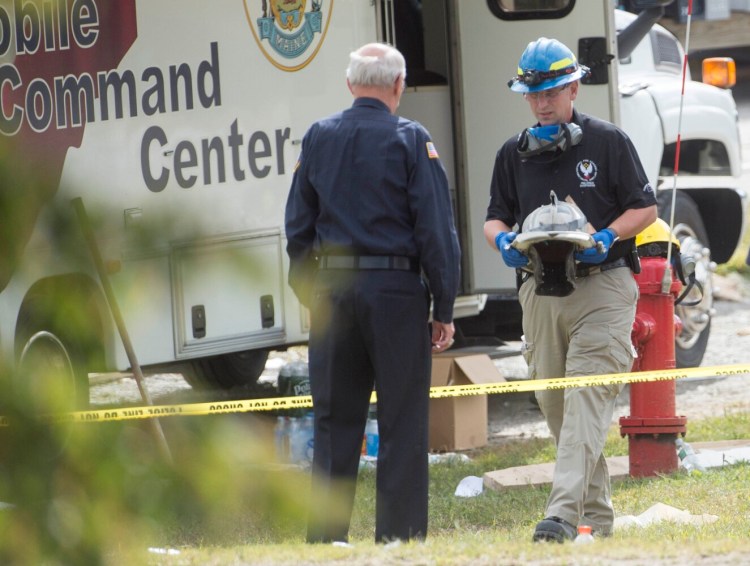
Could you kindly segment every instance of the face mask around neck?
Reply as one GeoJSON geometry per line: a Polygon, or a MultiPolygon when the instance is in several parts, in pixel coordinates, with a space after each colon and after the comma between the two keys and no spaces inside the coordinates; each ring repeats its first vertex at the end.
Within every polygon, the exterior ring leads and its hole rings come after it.
{"type": "Polygon", "coordinates": [[[523,160],[544,152],[560,150],[562,152],[580,143],[582,139],[582,129],[576,123],[568,123],[568,124],[540,126],[528,128],[521,133],[519,137],[517,149],[523,160]]]}

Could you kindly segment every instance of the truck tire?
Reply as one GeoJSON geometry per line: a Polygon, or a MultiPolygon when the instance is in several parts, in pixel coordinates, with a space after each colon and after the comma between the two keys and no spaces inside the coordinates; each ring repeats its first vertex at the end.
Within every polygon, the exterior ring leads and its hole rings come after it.
{"type": "Polygon", "coordinates": [[[15,411],[30,421],[23,426],[12,427],[8,441],[13,450],[21,450],[23,455],[17,458],[30,459],[37,465],[45,465],[61,458],[67,449],[76,424],[61,421],[48,425],[36,420],[36,415],[61,414],[87,409],[89,404],[89,388],[88,377],[80,356],[67,338],[47,330],[31,331],[36,325],[24,324],[25,337],[19,340],[23,345],[12,381],[12,395],[15,411]],[[29,449],[29,434],[33,435],[33,449],[29,449]]]}
{"type": "Polygon", "coordinates": [[[89,404],[89,384],[83,345],[75,338],[75,332],[55,323],[54,318],[47,315],[50,298],[41,298],[28,301],[20,315],[16,333],[18,360],[18,364],[13,386],[20,397],[41,412],[61,412],[87,409],[89,404]]]}
{"type": "Polygon", "coordinates": [[[84,408],[88,400],[88,390],[80,376],[80,372],[67,348],[59,337],[48,331],[35,332],[25,343],[15,376],[15,388],[24,403],[34,408],[34,412],[39,414],[71,411],[84,408]]]}
{"type": "Polygon", "coordinates": [[[193,361],[190,370],[183,373],[186,381],[195,389],[231,389],[237,387],[245,387],[254,385],[264,370],[269,354],[268,350],[250,350],[220,355],[193,361]]]}
{"type": "MultiPolygon", "coordinates": [[[[676,367],[696,367],[700,365],[706,349],[710,331],[713,302],[713,287],[712,274],[714,267],[711,259],[707,233],[696,203],[687,194],[678,192],[675,199],[674,234],[680,242],[681,255],[692,256],[696,261],[695,279],[702,285],[703,292],[694,287],[683,302],[690,303],[700,299],[699,303],[693,306],[676,305],[675,312],[682,322],[683,328],[681,333],[676,337],[675,346],[676,367]]],[[[669,223],[671,210],[671,193],[664,193],[664,199],[660,198],[659,216],[669,223]]]]}

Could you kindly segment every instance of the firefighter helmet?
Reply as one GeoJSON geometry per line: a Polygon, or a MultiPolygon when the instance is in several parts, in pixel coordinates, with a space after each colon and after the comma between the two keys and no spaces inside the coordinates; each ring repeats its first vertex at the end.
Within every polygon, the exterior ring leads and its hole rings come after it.
{"type": "Polygon", "coordinates": [[[530,266],[535,278],[537,295],[557,296],[561,297],[569,295],[574,291],[576,274],[574,253],[580,249],[592,247],[595,243],[591,235],[586,231],[587,221],[581,210],[575,204],[559,201],[553,190],[550,194],[550,204],[541,206],[532,212],[523,222],[522,231],[513,243],[514,246],[528,254],[530,258],[530,266]]]}
{"type": "Polygon", "coordinates": [[[657,220],[642,231],[636,235],[635,242],[639,257],[667,257],[669,243],[673,244],[673,255],[679,255],[680,246],[680,242],[671,232],[669,225],[662,218],[657,218],[657,220]]]}
{"type": "Polygon", "coordinates": [[[515,92],[525,93],[542,91],[567,84],[580,79],[590,73],[589,68],[578,63],[576,57],[570,49],[558,40],[541,37],[527,45],[519,61],[516,77],[509,81],[508,86],[515,92]]]}

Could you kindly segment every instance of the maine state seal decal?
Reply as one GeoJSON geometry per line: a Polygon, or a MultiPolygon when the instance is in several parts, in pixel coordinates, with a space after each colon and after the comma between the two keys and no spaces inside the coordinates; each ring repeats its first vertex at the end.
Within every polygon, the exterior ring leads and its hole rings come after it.
{"type": "Polygon", "coordinates": [[[332,12],[333,0],[244,0],[245,10],[249,26],[257,43],[264,55],[274,66],[286,71],[296,71],[310,63],[317,53],[324,40],[332,12]]]}

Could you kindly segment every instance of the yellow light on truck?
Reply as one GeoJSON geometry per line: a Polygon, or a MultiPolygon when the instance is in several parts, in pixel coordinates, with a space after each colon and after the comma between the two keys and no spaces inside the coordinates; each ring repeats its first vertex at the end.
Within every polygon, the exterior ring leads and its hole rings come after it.
{"type": "Polygon", "coordinates": [[[732,58],[726,57],[711,57],[703,60],[702,67],[702,82],[722,88],[732,88],[736,83],[736,67],[735,62],[732,58]]]}

